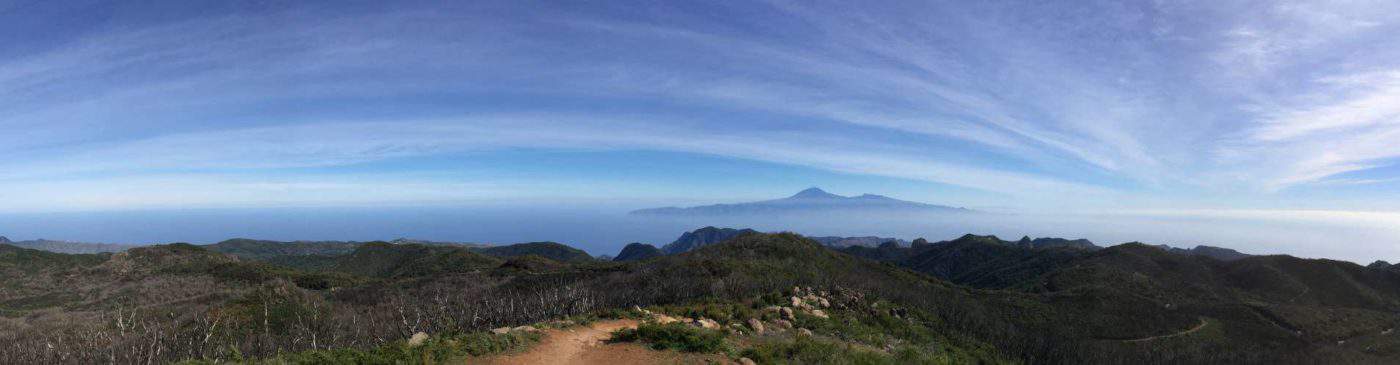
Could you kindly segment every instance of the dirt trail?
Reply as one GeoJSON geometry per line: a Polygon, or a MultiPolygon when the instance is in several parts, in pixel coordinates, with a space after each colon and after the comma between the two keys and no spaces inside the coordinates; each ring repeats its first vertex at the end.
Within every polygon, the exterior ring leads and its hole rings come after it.
{"type": "Polygon", "coordinates": [[[1208,322],[1205,318],[1200,318],[1200,323],[1196,326],[1187,330],[1171,334],[1150,337],[1138,339],[1124,340],[1124,342],[1129,343],[1144,342],[1175,337],[1187,335],[1198,331],[1207,326],[1208,322]]]}
{"type": "Polygon", "coordinates": [[[640,345],[624,343],[606,344],[613,331],[624,328],[635,328],[639,322],[633,320],[611,320],[595,322],[588,326],[546,330],[541,342],[524,353],[473,360],[468,362],[496,365],[532,365],[536,364],[611,365],[674,363],[708,363],[707,358],[713,356],[680,354],[673,352],[654,351],[640,345]]]}

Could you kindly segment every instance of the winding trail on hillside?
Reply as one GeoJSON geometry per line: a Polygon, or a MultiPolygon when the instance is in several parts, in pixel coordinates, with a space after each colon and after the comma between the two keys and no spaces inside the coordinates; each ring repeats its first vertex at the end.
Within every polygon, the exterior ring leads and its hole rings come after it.
{"type": "Polygon", "coordinates": [[[1303,291],[1299,294],[1293,297],[1288,300],[1288,303],[1293,303],[1298,299],[1302,297],[1310,292],[1310,287],[1305,286],[1303,291]]]}
{"type": "Polygon", "coordinates": [[[652,350],[640,345],[631,343],[607,343],[613,331],[625,328],[634,328],[639,324],[634,319],[598,321],[586,326],[545,330],[539,344],[522,353],[479,359],[469,362],[496,365],[532,365],[536,364],[587,365],[618,365],[672,363],[707,363],[726,362],[721,358],[710,359],[711,355],[694,355],[652,350]]]}
{"type": "Polygon", "coordinates": [[[1164,335],[1155,336],[1137,339],[1125,340],[1122,342],[1129,343],[1145,342],[1182,336],[1196,332],[1204,328],[1208,325],[1208,321],[1204,318],[1200,318],[1200,323],[1194,327],[1180,332],[1164,335]]]}

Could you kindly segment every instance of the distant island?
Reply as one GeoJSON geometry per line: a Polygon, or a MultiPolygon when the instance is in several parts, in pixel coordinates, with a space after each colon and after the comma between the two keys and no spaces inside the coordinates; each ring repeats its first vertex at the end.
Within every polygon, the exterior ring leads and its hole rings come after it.
{"type": "Polygon", "coordinates": [[[756,214],[793,213],[832,211],[854,211],[947,212],[973,212],[965,208],[929,204],[896,199],[880,195],[866,194],[855,196],[843,196],[829,193],[819,188],[812,187],[785,198],[753,202],[708,205],[691,207],[670,207],[643,209],[629,212],[634,215],[669,216],[745,215],[756,214]]]}

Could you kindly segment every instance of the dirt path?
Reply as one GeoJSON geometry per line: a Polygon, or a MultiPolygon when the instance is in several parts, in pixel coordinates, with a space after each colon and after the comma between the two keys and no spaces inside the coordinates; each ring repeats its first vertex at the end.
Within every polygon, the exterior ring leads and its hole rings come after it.
{"type": "Polygon", "coordinates": [[[544,332],[544,336],[540,343],[524,353],[489,358],[469,360],[469,363],[478,363],[496,365],[568,364],[573,365],[619,365],[673,363],[677,364],[690,363],[713,363],[723,359],[712,355],[683,354],[672,352],[654,351],[640,345],[627,343],[606,343],[613,331],[624,328],[635,328],[639,322],[633,320],[611,320],[595,322],[588,326],[581,326],[564,329],[551,329],[544,332]]]}
{"type": "Polygon", "coordinates": [[[1305,286],[1304,291],[1301,293],[1293,297],[1288,300],[1288,303],[1292,303],[1296,301],[1296,300],[1309,293],[1310,291],[1310,287],[1305,286]]]}
{"type": "Polygon", "coordinates": [[[1132,343],[1152,341],[1162,339],[1177,337],[1187,335],[1198,331],[1204,328],[1209,322],[1204,318],[1200,318],[1200,323],[1196,326],[1187,330],[1171,334],[1166,335],[1154,336],[1145,338],[1128,340],[1124,340],[1125,343],[1132,343]]]}

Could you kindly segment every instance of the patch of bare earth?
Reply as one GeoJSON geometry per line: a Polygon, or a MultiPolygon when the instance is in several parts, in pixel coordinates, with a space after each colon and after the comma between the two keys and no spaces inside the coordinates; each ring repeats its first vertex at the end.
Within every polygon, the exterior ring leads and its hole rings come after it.
{"type": "Polygon", "coordinates": [[[608,343],[612,332],[619,329],[637,327],[637,320],[619,320],[599,321],[587,326],[577,326],[569,328],[546,330],[540,343],[523,353],[469,360],[470,363],[479,363],[495,365],[523,365],[546,364],[589,365],[670,364],[687,364],[732,363],[722,356],[710,354],[687,354],[668,351],[655,351],[638,344],[626,343],[608,343]]]}

